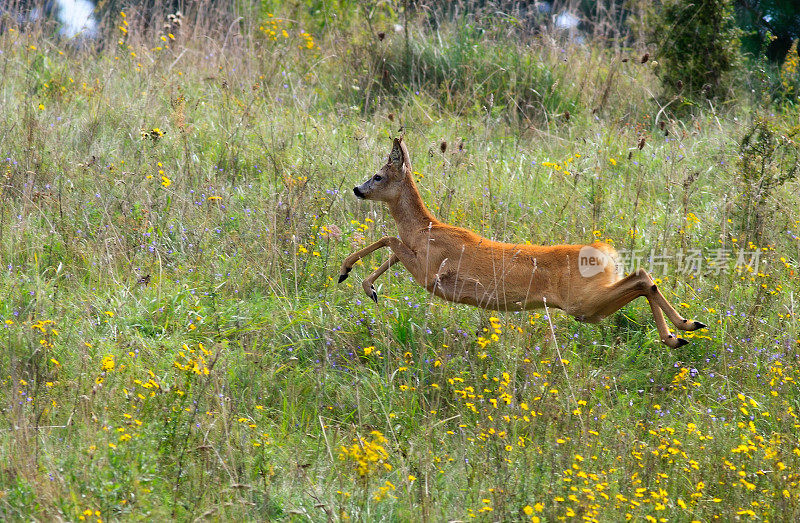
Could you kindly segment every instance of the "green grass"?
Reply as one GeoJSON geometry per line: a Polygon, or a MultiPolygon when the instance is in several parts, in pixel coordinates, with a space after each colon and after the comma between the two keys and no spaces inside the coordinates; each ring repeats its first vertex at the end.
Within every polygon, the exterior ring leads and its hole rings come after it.
{"type": "Polygon", "coordinates": [[[769,116],[775,129],[790,129],[796,110],[759,106],[744,94],[722,113],[704,112],[658,127],[653,68],[593,46],[560,46],[546,39],[515,40],[503,27],[488,26],[485,47],[458,48],[458,26],[442,27],[441,39],[420,20],[413,25],[413,53],[424,76],[379,87],[370,63],[352,57],[403,56],[403,33],[392,34],[378,47],[361,21],[352,21],[353,39],[335,29],[302,37],[303,25],[248,11],[238,34],[187,32],[165,50],[156,35],[132,29],[104,51],[77,50],[33,30],[0,33],[3,113],[0,127],[0,515],[9,520],[221,519],[500,520],[623,520],[796,519],[800,502],[798,263],[800,257],[797,179],[776,186],[759,206],[770,216],[754,245],[741,227],[740,198],[745,192],[738,142],[757,116],[769,116]],[[550,310],[557,346],[545,342],[551,328],[545,313],[494,313],[431,298],[398,266],[379,279],[377,307],[363,294],[359,282],[389,254],[379,252],[356,266],[346,283],[335,285],[340,263],[347,253],[396,229],[384,206],[355,199],[350,190],[380,167],[401,124],[424,199],[438,217],[498,239],[542,243],[612,241],[618,249],[656,258],[652,269],[666,295],[685,315],[709,324],[676,351],[661,346],[647,303],[639,299],[596,326],[550,310]],[[512,63],[527,79],[545,82],[549,97],[531,114],[505,109],[529,93],[523,83],[502,83],[512,63]],[[687,274],[673,255],[699,250],[703,271],[687,274]],[[457,91],[441,83],[464,64],[470,65],[457,91]],[[759,270],[745,265],[759,251],[759,270]],[[482,81],[498,66],[495,84],[482,81]],[[486,106],[487,88],[498,106],[486,106]]]}

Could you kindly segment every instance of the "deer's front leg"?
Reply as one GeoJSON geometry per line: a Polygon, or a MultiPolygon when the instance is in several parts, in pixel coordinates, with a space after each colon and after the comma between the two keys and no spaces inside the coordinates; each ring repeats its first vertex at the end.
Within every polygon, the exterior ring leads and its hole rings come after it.
{"type": "Polygon", "coordinates": [[[399,261],[399,258],[396,254],[392,253],[391,257],[386,261],[374,272],[365,279],[362,283],[362,287],[367,296],[374,300],[376,304],[378,301],[377,294],[373,285],[375,281],[393,265],[399,261]]]}
{"type": "Polygon", "coordinates": [[[404,246],[406,251],[410,252],[413,256],[413,252],[405,246],[402,243],[398,238],[386,236],[372,244],[348,256],[343,262],[341,268],[338,282],[341,283],[347,278],[353,266],[358,260],[380,248],[387,247],[392,248],[393,252],[397,253],[399,244],[404,246]]]}

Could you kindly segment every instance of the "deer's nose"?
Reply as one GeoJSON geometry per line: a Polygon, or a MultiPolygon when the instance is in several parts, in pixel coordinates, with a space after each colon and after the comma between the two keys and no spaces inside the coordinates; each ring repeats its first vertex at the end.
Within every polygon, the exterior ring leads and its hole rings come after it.
{"type": "Polygon", "coordinates": [[[354,194],[359,198],[363,199],[365,197],[363,192],[358,188],[360,187],[354,187],[353,190],[354,194]]]}

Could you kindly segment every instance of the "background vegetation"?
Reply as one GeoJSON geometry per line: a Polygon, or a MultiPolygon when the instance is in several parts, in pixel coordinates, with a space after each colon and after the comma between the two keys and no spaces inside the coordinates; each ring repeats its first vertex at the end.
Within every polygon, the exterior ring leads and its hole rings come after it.
{"type": "Polygon", "coordinates": [[[797,62],[738,57],[717,92],[667,94],[660,57],[643,9],[592,20],[596,38],[557,30],[547,17],[477,5],[341,2],[239,4],[226,10],[193,3],[177,19],[124,7],[107,15],[102,43],[62,41],[52,22],[24,23],[4,14],[0,36],[0,323],[0,516],[5,520],[244,519],[704,521],[742,519],[795,520],[800,512],[800,327],[797,306],[800,221],[797,179],[797,62]],[[586,325],[556,311],[494,313],[432,299],[399,266],[379,280],[377,307],[363,295],[358,281],[389,254],[371,256],[341,287],[334,284],[342,258],[355,248],[396,230],[382,205],[355,200],[349,189],[377,170],[402,127],[424,198],[437,216],[497,239],[543,243],[607,241],[651,271],[683,314],[709,324],[677,351],[661,346],[646,303],[639,299],[599,325],[586,325]],[[544,343],[552,329],[558,344],[544,343]]]}

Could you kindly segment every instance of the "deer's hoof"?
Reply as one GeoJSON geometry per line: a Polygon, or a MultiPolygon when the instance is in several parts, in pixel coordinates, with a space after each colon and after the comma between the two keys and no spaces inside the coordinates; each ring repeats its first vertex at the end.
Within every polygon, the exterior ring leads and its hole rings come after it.
{"type": "Polygon", "coordinates": [[[694,321],[694,330],[697,330],[707,328],[707,325],[703,323],[698,321],[694,321]]]}
{"type": "Polygon", "coordinates": [[[673,349],[681,347],[689,343],[688,341],[682,338],[677,338],[674,334],[669,334],[666,339],[661,340],[664,344],[673,349]]]}
{"type": "Polygon", "coordinates": [[[371,290],[370,297],[377,305],[378,302],[378,297],[376,292],[373,286],[371,286],[371,290]]]}

